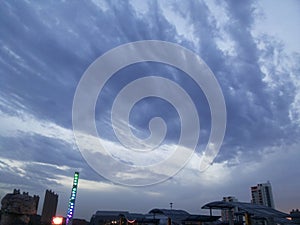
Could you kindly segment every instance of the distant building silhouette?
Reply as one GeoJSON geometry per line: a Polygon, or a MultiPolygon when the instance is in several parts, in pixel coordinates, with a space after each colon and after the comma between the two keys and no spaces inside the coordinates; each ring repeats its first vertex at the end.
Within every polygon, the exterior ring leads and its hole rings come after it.
{"type": "Polygon", "coordinates": [[[45,195],[44,201],[41,218],[41,223],[45,225],[51,224],[52,220],[52,217],[55,216],[58,202],[58,195],[54,193],[54,192],[50,190],[46,190],[45,195]]]}
{"type": "Polygon", "coordinates": [[[148,214],[132,213],[127,212],[129,211],[97,211],[92,217],[90,221],[89,225],[146,225],[191,225],[202,224],[206,222],[210,223],[218,220],[221,217],[217,216],[200,215],[190,214],[184,210],[170,209],[161,209],[155,208],[150,210],[148,214]]]}
{"type": "Polygon", "coordinates": [[[291,218],[293,223],[296,224],[300,224],[300,213],[299,209],[294,210],[294,208],[290,213],[291,218]]]}
{"type": "Polygon", "coordinates": [[[13,225],[24,224],[28,224],[30,220],[30,216],[35,215],[36,215],[39,201],[39,196],[36,195],[32,196],[29,195],[28,192],[24,192],[21,194],[19,189],[14,189],[13,193],[6,194],[2,199],[1,204],[1,213],[2,211],[1,219],[1,225],[8,225],[15,224],[13,225]]]}
{"type": "Polygon", "coordinates": [[[273,196],[272,192],[272,188],[270,183],[269,181],[266,183],[257,184],[256,186],[252,186],[251,189],[251,195],[252,199],[251,202],[255,204],[258,204],[268,206],[272,208],[275,208],[273,196]]]}

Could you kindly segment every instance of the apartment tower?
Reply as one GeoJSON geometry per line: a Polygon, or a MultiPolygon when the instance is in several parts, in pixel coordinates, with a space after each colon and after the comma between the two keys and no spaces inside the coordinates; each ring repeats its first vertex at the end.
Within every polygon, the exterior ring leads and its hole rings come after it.
{"type": "Polygon", "coordinates": [[[268,206],[272,208],[275,208],[273,196],[272,192],[272,188],[270,183],[269,181],[266,183],[261,183],[251,187],[251,195],[252,199],[251,202],[255,204],[258,204],[268,206]]]}

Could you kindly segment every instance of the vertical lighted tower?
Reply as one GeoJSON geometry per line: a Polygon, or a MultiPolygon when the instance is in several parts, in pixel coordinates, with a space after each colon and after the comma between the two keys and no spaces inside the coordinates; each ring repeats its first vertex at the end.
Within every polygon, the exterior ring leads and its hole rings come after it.
{"type": "Polygon", "coordinates": [[[66,220],[66,225],[72,225],[72,220],[74,213],[75,207],[75,203],[77,191],[79,176],[79,172],[75,172],[74,174],[73,185],[69,202],[68,206],[68,210],[66,220]]]}

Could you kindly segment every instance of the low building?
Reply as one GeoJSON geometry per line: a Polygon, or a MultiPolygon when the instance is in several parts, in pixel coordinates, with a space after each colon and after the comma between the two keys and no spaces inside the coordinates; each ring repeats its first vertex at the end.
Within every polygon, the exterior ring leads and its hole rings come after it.
{"type": "Polygon", "coordinates": [[[1,209],[2,213],[1,218],[1,225],[8,225],[15,224],[13,225],[22,224],[28,224],[30,220],[30,216],[35,215],[37,214],[37,210],[39,201],[39,196],[35,195],[34,196],[30,196],[27,192],[20,193],[20,190],[14,189],[13,193],[6,194],[2,199],[1,204],[1,209]]]}
{"type": "Polygon", "coordinates": [[[159,221],[158,219],[153,218],[149,218],[149,216],[143,214],[135,213],[130,213],[126,211],[97,211],[92,217],[90,221],[90,225],[129,225],[127,224],[134,225],[138,224],[141,225],[157,225],[159,221]]]}
{"type": "Polygon", "coordinates": [[[290,215],[291,219],[294,224],[300,224],[300,213],[299,209],[294,210],[294,208],[290,213],[290,215]]]}
{"type": "Polygon", "coordinates": [[[148,213],[153,215],[153,218],[159,218],[159,224],[168,225],[199,225],[209,223],[209,224],[216,221],[221,217],[219,216],[201,215],[191,214],[183,210],[167,209],[160,209],[154,208],[156,209],[153,209],[148,213]]]}
{"type": "Polygon", "coordinates": [[[161,225],[159,224],[168,225],[174,224],[179,225],[198,225],[202,224],[206,222],[212,222],[217,220],[221,217],[217,216],[199,215],[193,215],[183,210],[167,209],[159,209],[155,208],[155,209],[150,210],[148,214],[132,213],[125,211],[97,211],[92,217],[90,221],[90,225],[161,225]]]}

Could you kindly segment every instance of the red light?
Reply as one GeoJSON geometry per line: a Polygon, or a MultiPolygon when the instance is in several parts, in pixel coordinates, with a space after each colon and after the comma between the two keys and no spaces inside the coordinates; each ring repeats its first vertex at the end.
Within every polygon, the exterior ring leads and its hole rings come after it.
{"type": "Polygon", "coordinates": [[[52,225],[62,225],[63,221],[63,217],[53,217],[52,221],[52,225]]]}

